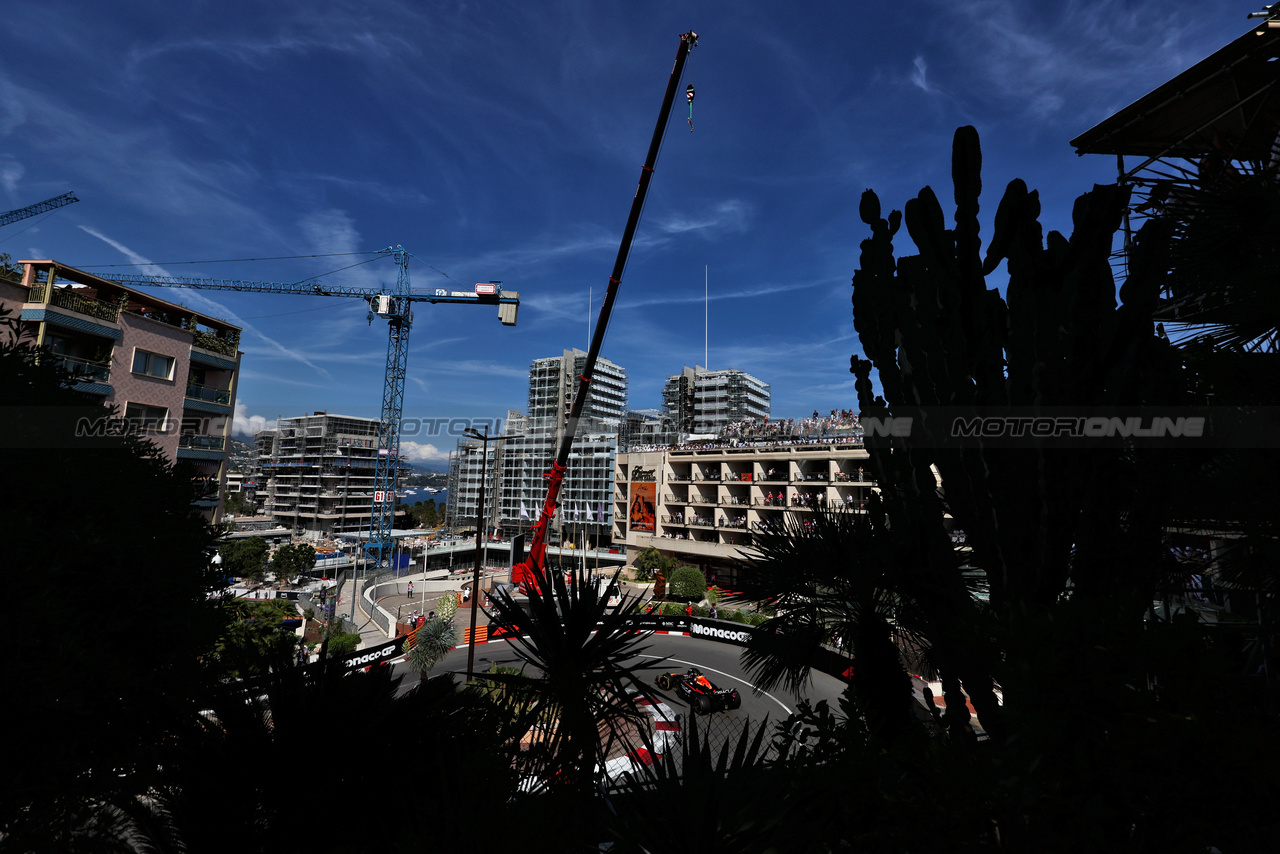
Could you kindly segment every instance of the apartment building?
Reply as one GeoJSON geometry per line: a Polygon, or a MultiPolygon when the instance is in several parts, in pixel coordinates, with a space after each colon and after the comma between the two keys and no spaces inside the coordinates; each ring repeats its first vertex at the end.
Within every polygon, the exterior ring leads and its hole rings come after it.
{"type": "Polygon", "coordinates": [[[24,260],[21,281],[0,280],[0,305],[18,319],[17,338],[38,348],[44,358],[54,360],[76,377],[75,389],[112,407],[169,459],[191,462],[205,491],[196,504],[211,521],[220,521],[228,466],[228,449],[241,355],[238,348],[241,328],[52,260],[24,260]]]}
{"type": "Polygon", "coordinates": [[[257,495],[263,506],[263,513],[300,536],[317,540],[331,537],[367,535],[371,522],[380,420],[316,412],[310,415],[279,420],[276,430],[262,431],[255,436],[259,470],[257,495]]]}
{"type": "Polygon", "coordinates": [[[792,443],[735,447],[717,443],[705,448],[668,449],[617,454],[613,478],[613,541],[626,543],[629,563],[644,549],[652,547],[683,562],[701,567],[708,578],[730,589],[735,586],[743,552],[750,553],[755,536],[762,531],[779,530],[790,523],[802,524],[816,512],[835,507],[862,512],[876,485],[867,465],[868,455],[859,442],[809,439],[792,443]]]}
{"type": "MultiPolygon", "coordinates": [[[[578,378],[585,367],[587,353],[577,348],[563,351],[562,355],[534,360],[530,365],[528,401],[524,421],[524,430],[558,436],[562,434],[578,384],[578,378]]],[[[626,370],[603,358],[598,358],[589,394],[582,416],[591,429],[617,431],[626,413],[628,394],[628,376],[626,370]]]]}
{"type": "Polygon", "coordinates": [[[683,368],[681,373],[668,376],[663,388],[663,413],[679,434],[714,435],[730,424],[748,419],[769,419],[772,393],[769,384],[743,371],[732,369],[711,371],[700,366],[683,368]]]}
{"type": "MultiPolygon", "coordinates": [[[[508,411],[504,442],[490,443],[487,461],[482,462],[481,443],[463,439],[450,457],[449,491],[449,524],[454,528],[475,526],[482,469],[486,473],[486,525],[510,533],[529,528],[538,518],[546,496],[548,472],[556,456],[586,357],[586,352],[572,348],[559,356],[537,359],[530,364],[527,412],[508,411]]],[[[572,445],[560,497],[560,509],[552,535],[556,541],[608,541],[612,523],[612,482],[619,430],[627,409],[628,377],[626,370],[600,357],[576,437],[572,445]]]]}

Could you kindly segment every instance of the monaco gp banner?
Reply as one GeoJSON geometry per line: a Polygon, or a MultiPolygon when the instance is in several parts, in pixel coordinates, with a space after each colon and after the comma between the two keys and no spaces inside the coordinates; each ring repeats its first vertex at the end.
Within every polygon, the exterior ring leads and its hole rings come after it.
{"type": "Polygon", "coordinates": [[[744,625],[726,621],[701,619],[684,616],[667,616],[638,614],[630,617],[630,627],[635,631],[671,632],[686,633],[691,637],[722,642],[742,646],[746,645],[753,629],[744,625]]]}
{"type": "Polygon", "coordinates": [[[740,646],[746,646],[751,636],[752,628],[742,624],[723,621],[692,618],[688,630],[691,637],[706,640],[713,640],[740,646]]]}
{"type": "Polygon", "coordinates": [[[347,654],[337,659],[339,666],[345,669],[363,668],[393,661],[404,654],[403,645],[406,637],[401,637],[376,646],[359,650],[347,654]]]}

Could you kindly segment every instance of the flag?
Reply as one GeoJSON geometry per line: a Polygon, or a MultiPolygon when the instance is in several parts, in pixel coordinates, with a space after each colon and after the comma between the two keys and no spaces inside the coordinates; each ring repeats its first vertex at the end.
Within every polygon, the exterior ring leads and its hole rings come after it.
{"type": "Polygon", "coordinates": [[[530,517],[529,513],[527,509],[527,505],[523,502],[522,503],[520,515],[520,518],[528,520],[530,517]]]}
{"type": "Polygon", "coordinates": [[[597,522],[602,523],[605,521],[604,511],[602,503],[598,502],[597,505],[597,522]]]}

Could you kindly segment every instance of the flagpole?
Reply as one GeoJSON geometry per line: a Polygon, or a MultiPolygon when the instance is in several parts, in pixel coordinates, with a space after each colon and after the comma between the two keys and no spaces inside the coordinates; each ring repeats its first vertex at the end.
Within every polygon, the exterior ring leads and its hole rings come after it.
{"type": "Polygon", "coordinates": [[[709,362],[709,265],[704,265],[704,367],[710,371],[709,362]]]}

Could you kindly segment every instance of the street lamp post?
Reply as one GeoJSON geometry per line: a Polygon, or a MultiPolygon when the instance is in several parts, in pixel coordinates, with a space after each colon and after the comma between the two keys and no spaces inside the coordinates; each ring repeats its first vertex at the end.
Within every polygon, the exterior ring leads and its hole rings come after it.
{"type": "Polygon", "coordinates": [[[474,681],[474,657],[480,584],[482,538],[486,533],[484,514],[485,510],[485,489],[487,477],[487,443],[505,440],[509,436],[489,436],[487,424],[483,434],[474,428],[466,428],[465,434],[482,442],[481,476],[478,500],[477,519],[476,549],[471,598],[470,631],[468,647],[467,682],[474,681]]]}

